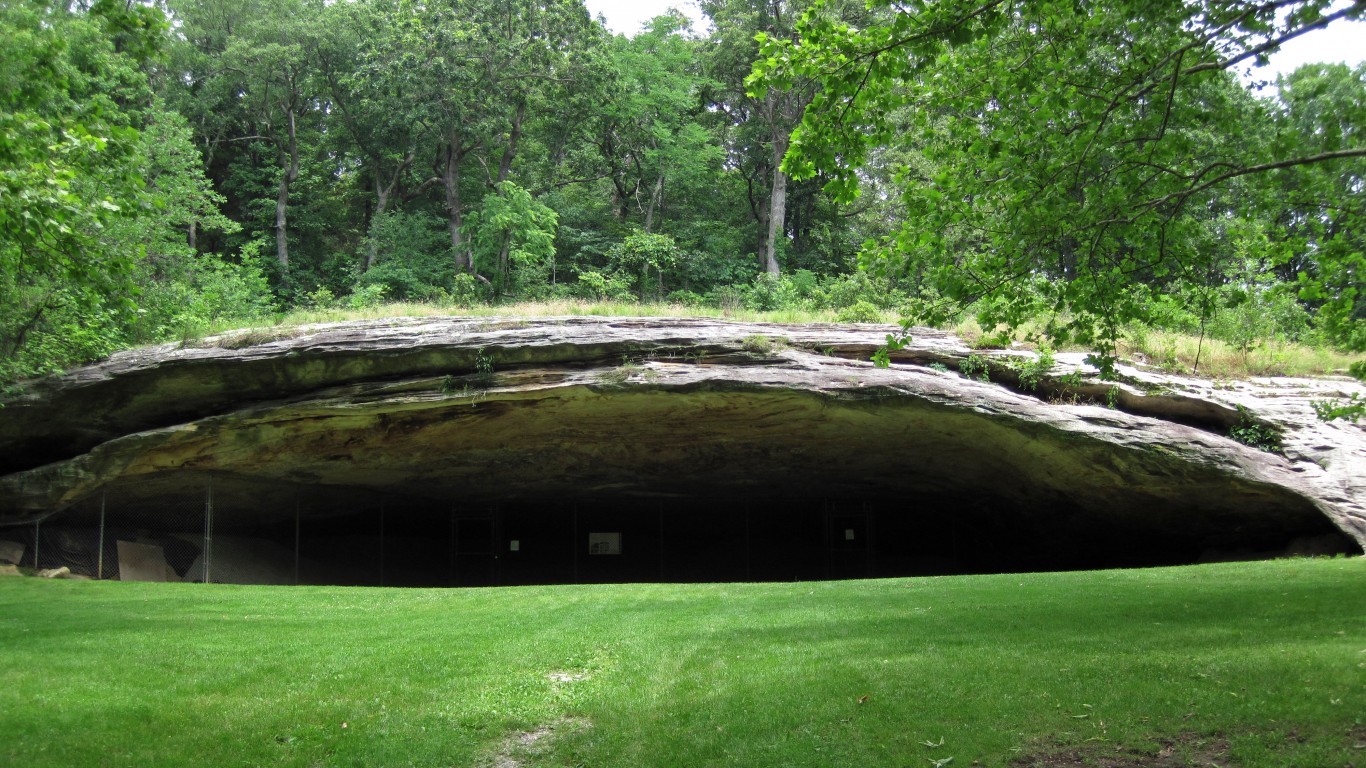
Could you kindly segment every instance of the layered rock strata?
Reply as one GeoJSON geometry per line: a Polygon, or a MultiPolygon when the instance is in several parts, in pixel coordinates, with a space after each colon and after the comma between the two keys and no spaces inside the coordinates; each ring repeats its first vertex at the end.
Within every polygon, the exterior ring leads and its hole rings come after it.
{"type": "Polygon", "coordinates": [[[1366,431],[1357,424],[1318,421],[1311,403],[1366,392],[1349,378],[1212,381],[1121,367],[1121,382],[1102,381],[1079,355],[1064,355],[1031,390],[1020,383],[1029,352],[974,352],[951,334],[921,329],[885,370],[867,361],[892,328],[877,326],[760,324],[701,319],[564,317],[560,318],[406,318],[257,330],[119,353],[102,363],[25,385],[0,407],[0,524],[52,516],[107,487],[151,497],[193,472],[249,487],[391,490],[429,499],[536,503],[572,499],[800,499],[933,500],[935,514],[1034,525],[1035,540],[1089,528],[1185,541],[1187,546],[1273,553],[1306,538],[1337,539],[1329,548],[1357,550],[1366,542],[1366,431]],[[1258,450],[1226,436],[1241,424],[1280,438],[1278,451],[1258,450]],[[987,361],[987,382],[958,372],[972,354],[987,361]]]}

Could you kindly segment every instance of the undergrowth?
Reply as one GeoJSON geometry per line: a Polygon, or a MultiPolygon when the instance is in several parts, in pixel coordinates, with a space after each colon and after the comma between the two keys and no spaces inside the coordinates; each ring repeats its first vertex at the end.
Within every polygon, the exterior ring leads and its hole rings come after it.
{"type": "MultiPolygon", "coordinates": [[[[675,317],[792,324],[867,322],[898,323],[898,312],[860,303],[856,311],[791,307],[755,309],[742,304],[717,305],[566,299],[508,304],[377,303],[354,306],[327,304],[280,314],[264,325],[220,321],[197,326],[194,334],[181,340],[183,346],[205,346],[208,338],[231,334],[212,343],[231,348],[287,338],[299,332],[293,329],[310,324],[409,317],[521,317],[526,318],[568,316],[603,317],[675,317]]],[[[1154,330],[1129,333],[1118,350],[1122,360],[1172,373],[1233,380],[1255,376],[1306,376],[1357,372],[1359,378],[1366,374],[1366,355],[1341,353],[1328,348],[1270,340],[1238,347],[1216,340],[1154,330]]],[[[986,333],[974,320],[966,319],[944,327],[976,349],[1039,349],[1040,353],[1090,351],[1075,345],[1055,345],[1044,337],[1041,323],[1027,323],[1012,334],[996,329],[986,333]]],[[[1031,369],[1020,369],[1020,375],[1033,380],[1031,369]]]]}

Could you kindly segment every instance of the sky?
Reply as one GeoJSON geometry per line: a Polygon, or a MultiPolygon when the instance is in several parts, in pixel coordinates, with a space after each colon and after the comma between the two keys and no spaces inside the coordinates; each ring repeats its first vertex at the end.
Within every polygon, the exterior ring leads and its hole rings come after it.
{"type": "Polygon", "coordinates": [[[1323,29],[1308,33],[1287,43],[1274,55],[1267,66],[1254,71],[1254,78],[1272,80],[1276,74],[1287,74],[1302,65],[1309,63],[1347,63],[1351,65],[1359,64],[1366,59],[1366,21],[1338,21],[1323,29]]]}
{"type": "MultiPolygon", "coordinates": [[[[1326,29],[1310,33],[1287,44],[1273,58],[1269,65],[1252,71],[1252,80],[1274,80],[1276,75],[1287,73],[1303,64],[1313,62],[1344,62],[1355,65],[1366,59],[1366,22],[1338,22],[1326,29]]],[[[647,20],[661,14],[671,7],[675,7],[693,17],[700,32],[704,28],[702,12],[694,0],[586,0],[586,6],[595,17],[601,15],[606,19],[608,28],[615,33],[634,35],[647,20]]]]}
{"type": "Polygon", "coordinates": [[[638,32],[645,21],[660,15],[671,7],[677,8],[694,19],[695,26],[701,31],[703,15],[697,3],[692,0],[585,0],[585,5],[594,17],[601,15],[606,19],[608,29],[615,33],[632,36],[638,32]]]}

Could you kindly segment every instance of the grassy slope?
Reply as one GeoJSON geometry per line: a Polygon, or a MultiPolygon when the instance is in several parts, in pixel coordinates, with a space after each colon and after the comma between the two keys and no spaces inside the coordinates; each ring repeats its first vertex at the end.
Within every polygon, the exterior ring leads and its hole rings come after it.
{"type": "Polygon", "coordinates": [[[1157,739],[1177,734],[1224,735],[1238,765],[1319,768],[1360,762],[1366,699],[1366,559],[1333,559],[1112,572],[755,585],[647,585],[448,590],[285,588],[0,580],[0,765],[83,766],[459,766],[491,764],[512,733],[569,721],[521,756],[527,766],[915,766],[953,755],[953,766],[999,766],[1042,745],[1096,743],[1156,749],[1157,739]]]}

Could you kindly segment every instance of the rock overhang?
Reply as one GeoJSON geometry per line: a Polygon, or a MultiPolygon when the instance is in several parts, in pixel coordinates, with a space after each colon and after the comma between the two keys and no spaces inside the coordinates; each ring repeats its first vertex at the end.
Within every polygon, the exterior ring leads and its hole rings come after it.
{"type": "Polygon", "coordinates": [[[1338,535],[1349,547],[1366,539],[1361,508],[1362,430],[1285,417],[1309,406],[1282,395],[1271,412],[1287,435],[1287,457],[1256,451],[1209,431],[1141,414],[1145,405],[1197,423],[1257,402],[1183,380],[1167,380],[1157,402],[1140,389],[1124,388],[1132,413],[1083,402],[1056,402],[926,366],[953,364],[972,352],[951,336],[923,330],[890,370],[864,362],[889,329],[868,327],[782,326],[702,320],[557,318],[549,319],[423,319],[341,324],[206,341],[205,347],[143,349],[35,386],[0,410],[0,516],[15,520],[60,510],[106,487],[151,496],[189,476],[216,477],[221,487],[268,498],[261,488],[352,488],[464,503],[550,504],[601,499],[691,499],[700,504],[794,504],[817,498],[848,499],[978,521],[992,514],[1030,528],[1032,536],[1069,538],[1068,526],[1105,530],[1105,536],[1164,537],[1267,552],[1304,536],[1338,535]],[[46,435],[29,431],[46,421],[46,435]]]}

